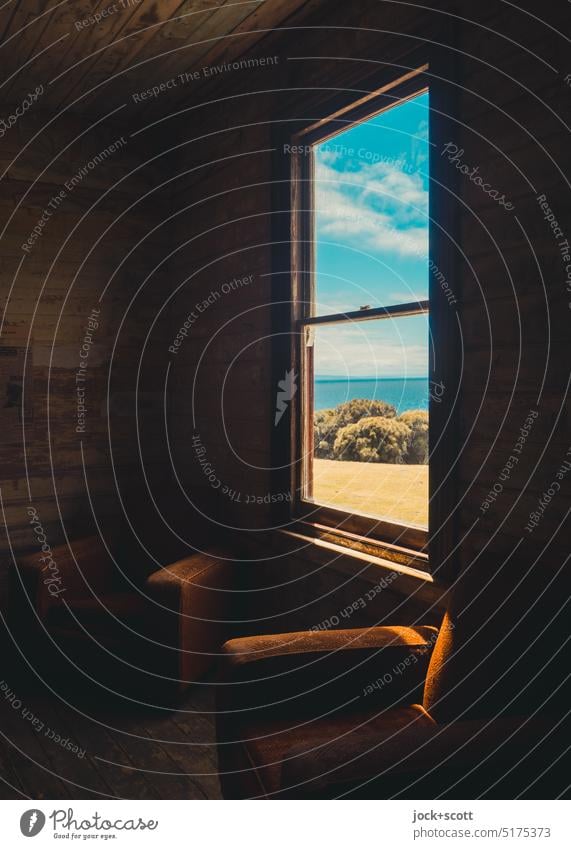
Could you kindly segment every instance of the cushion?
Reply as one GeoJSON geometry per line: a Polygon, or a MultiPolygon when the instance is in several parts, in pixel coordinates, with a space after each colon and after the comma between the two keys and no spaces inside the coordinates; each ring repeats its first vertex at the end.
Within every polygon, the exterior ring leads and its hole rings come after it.
{"type": "MultiPolygon", "coordinates": [[[[378,713],[358,712],[324,717],[307,721],[280,719],[244,724],[240,730],[240,739],[237,745],[241,751],[241,759],[221,763],[221,776],[225,798],[242,798],[255,796],[270,797],[280,794],[288,794],[295,788],[282,786],[284,759],[295,748],[295,758],[303,759],[309,772],[319,766],[322,751],[342,743],[347,736],[360,731],[376,734],[381,733],[398,735],[413,725],[433,726],[434,722],[420,705],[404,707],[386,710],[378,713]],[[235,768],[234,774],[224,774],[224,767],[228,769],[235,768]]],[[[304,781],[299,775],[295,783],[304,781]]]]}

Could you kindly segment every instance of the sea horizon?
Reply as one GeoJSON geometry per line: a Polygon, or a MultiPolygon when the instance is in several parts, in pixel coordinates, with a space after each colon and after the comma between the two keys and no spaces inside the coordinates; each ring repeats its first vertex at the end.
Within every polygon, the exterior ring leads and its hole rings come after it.
{"type": "Polygon", "coordinates": [[[330,409],[350,400],[359,399],[384,401],[395,406],[399,414],[412,409],[428,410],[428,376],[402,377],[354,377],[327,375],[316,375],[314,379],[315,386],[314,397],[314,410],[330,409]]]}
{"type": "Polygon", "coordinates": [[[428,376],[402,376],[398,377],[392,376],[388,377],[382,376],[367,376],[353,377],[353,378],[342,375],[315,375],[314,382],[343,381],[355,382],[370,381],[404,381],[421,380],[428,381],[428,376]]]}

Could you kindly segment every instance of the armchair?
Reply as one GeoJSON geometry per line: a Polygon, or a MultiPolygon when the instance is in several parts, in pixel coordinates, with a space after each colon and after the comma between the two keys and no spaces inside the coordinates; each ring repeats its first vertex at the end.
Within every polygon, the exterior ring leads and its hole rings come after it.
{"type": "Polygon", "coordinates": [[[313,631],[235,639],[225,643],[217,701],[217,728],[220,778],[225,798],[271,797],[284,794],[292,785],[284,785],[285,767],[291,757],[298,759],[313,751],[319,763],[321,748],[353,734],[376,733],[382,726],[392,734],[410,726],[426,728],[435,724],[427,712],[416,702],[420,699],[432,649],[438,634],[437,629],[429,626],[414,628],[397,626],[317,632],[313,631]]]}
{"type": "Polygon", "coordinates": [[[218,655],[222,644],[227,637],[226,623],[232,576],[231,563],[222,548],[203,553],[195,553],[146,575],[142,568],[138,576],[128,555],[118,546],[113,551],[119,557],[116,564],[99,537],[93,536],[54,548],[49,559],[40,551],[18,559],[17,568],[24,594],[34,610],[40,635],[42,630],[84,669],[97,657],[96,681],[114,669],[116,679],[121,682],[137,667],[147,676],[147,685],[183,688],[206,674],[218,655]]]}
{"type": "Polygon", "coordinates": [[[225,643],[218,692],[217,733],[221,784],[225,798],[442,798],[513,798],[520,796],[555,798],[568,786],[569,750],[565,738],[564,668],[556,655],[565,642],[557,639],[565,621],[548,613],[557,602],[557,589],[549,599],[544,590],[541,610],[550,627],[530,631],[529,611],[542,575],[538,571],[516,595],[511,587],[518,573],[493,571],[493,564],[462,576],[451,595],[440,631],[427,627],[381,627],[323,632],[303,632],[244,638],[225,643]]]}

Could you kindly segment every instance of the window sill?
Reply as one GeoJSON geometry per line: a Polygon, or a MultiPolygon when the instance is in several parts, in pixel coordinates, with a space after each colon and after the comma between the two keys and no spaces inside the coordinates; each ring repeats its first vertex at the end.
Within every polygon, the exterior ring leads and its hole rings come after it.
{"type": "Polygon", "coordinates": [[[379,583],[379,569],[385,576],[392,575],[397,577],[391,583],[391,588],[400,594],[407,596],[414,596],[418,599],[429,603],[437,609],[445,610],[447,598],[447,586],[437,580],[427,571],[416,568],[354,548],[347,544],[341,544],[296,530],[281,530],[277,532],[283,537],[303,543],[303,548],[298,551],[296,557],[319,563],[343,574],[353,575],[358,574],[359,578],[375,585],[379,583]]]}

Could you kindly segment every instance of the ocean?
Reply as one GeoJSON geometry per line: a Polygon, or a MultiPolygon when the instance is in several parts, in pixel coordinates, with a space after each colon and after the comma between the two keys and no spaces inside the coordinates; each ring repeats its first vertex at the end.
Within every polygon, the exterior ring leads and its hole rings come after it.
{"type": "Polygon", "coordinates": [[[358,398],[384,401],[394,405],[399,413],[412,409],[428,410],[429,387],[427,378],[357,378],[315,377],[314,406],[315,410],[330,409],[346,401],[358,398]]]}

